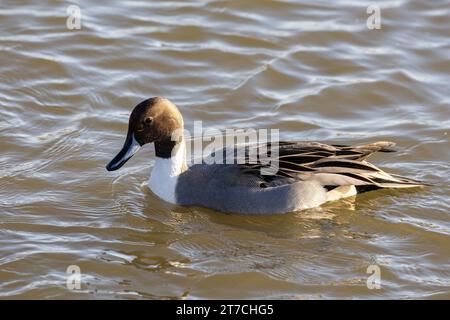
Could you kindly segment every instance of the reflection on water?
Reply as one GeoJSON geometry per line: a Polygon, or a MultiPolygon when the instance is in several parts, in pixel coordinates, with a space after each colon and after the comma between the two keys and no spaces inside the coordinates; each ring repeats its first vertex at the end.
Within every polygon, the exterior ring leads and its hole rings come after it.
{"type": "Polygon", "coordinates": [[[449,298],[450,229],[449,150],[450,107],[449,92],[450,55],[448,1],[403,1],[381,2],[382,30],[369,30],[366,25],[368,1],[246,1],[210,0],[202,1],[128,1],[116,3],[78,1],[81,12],[81,30],[66,29],[66,5],[48,1],[18,5],[12,2],[0,5],[0,77],[0,243],[0,298],[190,298],[449,298]],[[200,208],[174,207],[156,198],[144,185],[153,163],[153,147],[147,147],[116,174],[107,173],[103,167],[122,144],[130,110],[139,100],[156,95],[166,96],[179,105],[189,130],[195,120],[202,120],[204,128],[280,128],[280,138],[356,144],[379,140],[395,140],[399,153],[374,156],[374,162],[391,171],[435,184],[420,190],[374,192],[302,212],[262,217],[224,214],[200,208]],[[78,264],[83,275],[79,292],[66,289],[66,268],[78,264]],[[369,290],[366,285],[368,265],[381,266],[381,290],[369,290]]]}

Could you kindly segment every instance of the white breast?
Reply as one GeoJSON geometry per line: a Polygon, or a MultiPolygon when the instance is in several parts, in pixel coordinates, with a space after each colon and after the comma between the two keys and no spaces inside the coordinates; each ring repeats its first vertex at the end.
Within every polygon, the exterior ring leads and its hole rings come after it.
{"type": "Polygon", "coordinates": [[[148,183],[149,188],[160,198],[167,202],[176,204],[176,195],[175,193],[178,177],[183,171],[185,167],[186,155],[184,140],[179,146],[176,152],[172,157],[167,159],[156,157],[155,164],[151,173],[148,183]]]}

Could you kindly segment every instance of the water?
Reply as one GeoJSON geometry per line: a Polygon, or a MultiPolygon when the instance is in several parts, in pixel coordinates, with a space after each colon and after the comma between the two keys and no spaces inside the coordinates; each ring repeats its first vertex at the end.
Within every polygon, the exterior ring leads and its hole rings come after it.
{"type": "Polygon", "coordinates": [[[366,9],[373,1],[230,1],[226,0],[93,2],[80,0],[75,3],[81,8],[81,30],[66,29],[67,3],[44,1],[19,4],[13,1],[0,3],[0,244],[0,294],[1,298],[149,299],[174,298],[278,298],[293,299],[330,298],[450,298],[449,138],[450,120],[450,1],[380,1],[382,30],[368,30],[366,9]],[[377,191],[308,211],[266,217],[229,215],[198,208],[173,207],[158,199],[143,185],[153,164],[154,148],[148,145],[120,171],[108,174],[104,167],[123,143],[129,112],[140,100],[157,95],[168,97],[180,107],[188,130],[196,120],[203,120],[203,128],[279,128],[281,138],[355,144],[383,140],[395,140],[399,153],[375,155],[373,162],[393,172],[429,182],[433,187],[406,191],[377,191]],[[68,290],[66,270],[70,265],[78,265],[82,273],[80,290],[68,290]],[[366,285],[368,265],[380,266],[381,289],[369,290],[366,285]]]}

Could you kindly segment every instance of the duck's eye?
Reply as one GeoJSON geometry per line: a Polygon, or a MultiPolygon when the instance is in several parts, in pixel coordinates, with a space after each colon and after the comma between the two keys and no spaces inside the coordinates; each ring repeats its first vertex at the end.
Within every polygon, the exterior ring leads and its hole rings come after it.
{"type": "Polygon", "coordinates": [[[144,124],[147,125],[151,125],[153,121],[153,118],[151,117],[147,117],[146,119],[145,117],[144,124]]]}

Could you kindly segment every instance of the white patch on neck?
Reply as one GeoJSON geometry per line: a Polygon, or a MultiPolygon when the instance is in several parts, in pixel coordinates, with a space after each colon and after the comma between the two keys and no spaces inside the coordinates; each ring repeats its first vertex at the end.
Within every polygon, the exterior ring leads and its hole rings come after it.
{"type": "Polygon", "coordinates": [[[160,198],[167,202],[176,204],[176,198],[175,191],[178,177],[186,167],[186,151],[184,139],[183,139],[175,153],[172,157],[167,159],[156,157],[155,163],[148,182],[149,188],[160,198]]]}

